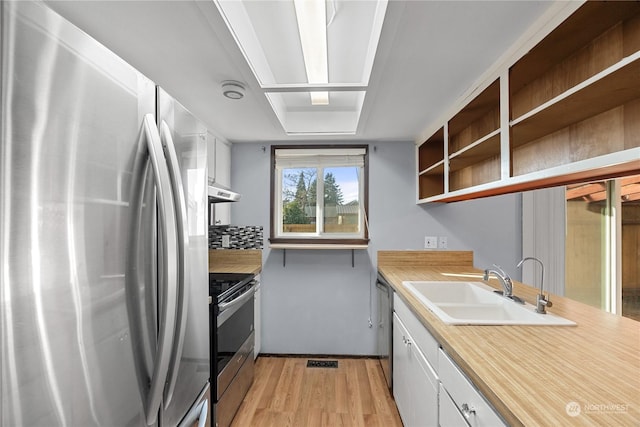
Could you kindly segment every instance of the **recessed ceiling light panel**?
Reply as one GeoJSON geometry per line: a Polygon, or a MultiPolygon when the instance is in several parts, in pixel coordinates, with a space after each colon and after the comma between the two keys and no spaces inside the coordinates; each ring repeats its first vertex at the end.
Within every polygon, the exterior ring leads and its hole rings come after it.
{"type": "Polygon", "coordinates": [[[386,12],[388,0],[355,1],[351,0],[265,0],[261,1],[239,0],[214,0],[221,14],[283,127],[287,135],[321,134],[355,134],[372,68],[386,12]]]}
{"type": "MultiPolygon", "coordinates": [[[[235,0],[214,0],[221,14],[247,61],[262,87],[271,87],[279,85],[324,83],[341,84],[367,85],[381,32],[387,6],[387,0],[354,1],[350,0],[337,0],[326,3],[321,1],[326,16],[325,23],[327,56],[328,82],[314,82],[308,80],[305,57],[303,55],[303,45],[298,28],[298,19],[294,0],[269,0],[257,1],[235,0]]],[[[300,3],[315,3],[315,1],[303,0],[300,3]]]]}
{"type": "Polygon", "coordinates": [[[332,91],[327,93],[331,99],[330,105],[322,106],[310,105],[309,100],[310,94],[318,92],[299,91],[301,92],[268,92],[266,95],[283,128],[288,135],[333,135],[337,134],[352,135],[356,133],[366,91],[332,91]]]}

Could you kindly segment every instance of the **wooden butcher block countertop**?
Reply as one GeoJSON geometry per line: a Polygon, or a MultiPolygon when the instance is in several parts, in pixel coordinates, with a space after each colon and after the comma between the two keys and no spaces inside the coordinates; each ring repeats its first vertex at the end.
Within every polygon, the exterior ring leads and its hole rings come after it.
{"type": "MultiPolygon", "coordinates": [[[[560,296],[550,295],[553,306],[547,311],[576,322],[577,326],[456,326],[443,323],[402,285],[402,281],[482,281],[482,271],[473,267],[473,252],[413,251],[378,251],[378,269],[423,324],[508,423],[515,426],[564,426],[575,425],[598,426],[640,426],[640,322],[614,315],[560,296]],[[575,402],[580,406],[579,415],[566,409],[575,402]]],[[[536,289],[514,281],[514,294],[523,298],[529,303],[535,304],[536,289]]],[[[497,289],[501,286],[495,279],[488,282],[497,289]]]]}
{"type": "Polygon", "coordinates": [[[262,250],[256,249],[247,250],[227,249],[222,250],[209,250],[209,273],[238,273],[259,274],[262,266],[262,250]]]}

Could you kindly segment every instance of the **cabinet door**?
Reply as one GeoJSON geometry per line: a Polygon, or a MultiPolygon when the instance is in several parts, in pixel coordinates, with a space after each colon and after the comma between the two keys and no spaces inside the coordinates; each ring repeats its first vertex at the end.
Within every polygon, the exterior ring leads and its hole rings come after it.
{"type": "Polygon", "coordinates": [[[488,427],[507,426],[498,414],[482,395],[460,370],[452,359],[441,349],[439,353],[439,374],[442,385],[461,414],[463,414],[468,424],[474,427],[488,427]]]}
{"type": "Polygon", "coordinates": [[[412,414],[412,425],[417,427],[438,426],[438,380],[435,373],[418,347],[412,344],[408,344],[411,348],[411,364],[410,387],[413,411],[412,414]]]}
{"type": "Polygon", "coordinates": [[[215,215],[215,225],[230,225],[231,220],[230,209],[230,203],[214,203],[215,215]]]}
{"type": "MultiPolygon", "coordinates": [[[[231,152],[230,145],[219,139],[215,139],[215,181],[219,186],[230,188],[230,174],[231,152]]],[[[216,225],[230,225],[231,221],[231,203],[215,203],[215,220],[216,225]]]]}
{"type": "Polygon", "coordinates": [[[208,131],[206,136],[207,142],[207,170],[208,182],[214,181],[215,179],[216,161],[215,163],[216,155],[215,136],[208,131]]]}
{"type": "Polygon", "coordinates": [[[394,313],[394,336],[393,340],[394,368],[394,396],[400,414],[405,427],[436,427],[438,423],[438,381],[435,373],[398,316],[394,313]]]}
{"type": "Polygon", "coordinates": [[[230,175],[231,153],[231,149],[230,145],[220,139],[216,139],[215,144],[216,151],[215,156],[215,179],[218,184],[225,187],[230,187],[231,182],[230,175]]]}
{"type": "Polygon", "coordinates": [[[436,339],[430,333],[412,312],[403,300],[399,297],[397,293],[393,293],[393,304],[394,310],[408,332],[413,338],[419,349],[436,372],[438,371],[438,354],[440,346],[436,339]]]}
{"type": "Polygon", "coordinates": [[[440,385],[439,408],[439,427],[465,427],[469,426],[465,418],[460,412],[455,404],[444,388],[440,385]]]}
{"type": "Polygon", "coordinates": [[[409,348],[406,344],[408,333],[395,313],[393,319],[393,393],[402,421],[408,427],[411,416],[411,408],[410,410],[411,397],[408,382],[410,358],[409,348]]]}

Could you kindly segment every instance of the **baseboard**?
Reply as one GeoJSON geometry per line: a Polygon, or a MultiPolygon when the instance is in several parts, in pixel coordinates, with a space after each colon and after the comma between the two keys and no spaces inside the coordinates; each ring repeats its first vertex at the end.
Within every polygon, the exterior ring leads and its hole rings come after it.
{"type": "Polygon", "coordinates": [[[380,356],[376,355],[339,355],[317,354],[300,354],[278,353],[259,353],[258,357],[288,358],[301,358],[324,359],[380,359],[380,356]]]}

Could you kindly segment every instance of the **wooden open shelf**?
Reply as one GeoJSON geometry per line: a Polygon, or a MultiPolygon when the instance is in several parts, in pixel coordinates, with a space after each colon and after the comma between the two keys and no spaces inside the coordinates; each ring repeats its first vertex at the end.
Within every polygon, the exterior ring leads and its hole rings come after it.
{"type": "MultiPolygon", "coordinates": [[[[432,147],[419,146],[418,194],[419,202],[454,201],[560,185],[594,178],[617,177],[640,170],[640,1],[615,2],[587,1],[582,5],[558,10],[554,22],[561,22],[534,46],[524,44],[522,50],[525,54],[506,63],[484,90],[460,108],[431,139],[439,141],[432,147]]],[[[543,29],[548,18],[537,23],[543,29]]]]}
{"type": "MultiPolygon", "coordinates": [[[[630,148],[640,147],[640,98],[630,102],[574,124],[569,125],[551,134],[528,143],[512,147],[511,154],[512,176],[518,176],[584,160],[594,159],[609,154],[623,151],[630,148]]],[[[640,162],[640,158],[635,159],[640,162]]]]}
{"type": "Polygon", "coordinates": [[[542,105],[511,122],[512,130],[511,144],[514,148],[604,112],[640,97],[640,52],[636,52],[633,56],[628,57],[582,83],[572,88],[542,105]]]}
{"type": "Polygon", "coordinates": [[[500,128],[500,89],[499,80],[496,80],[476,97],[468,104],[448,122],[449,143],[449,153],[453,153],[458,152],[471,145],[477,145],[478,140],[484,140],[486,136],[494,132],[500,128]]]}
{"type": "MultiPolygon", "coordinates": [[[[564,82],[564,89],[560,81],[555,82],[558,92],[553,93],[553,89],[548,84],[543,92],[534,88],[530,90],[539,92],[539,96],[548,95],[547,101],[582,80],[585,80],[638,50],[637,39],[633,42],[632,30],[628,29],[636,24],[631,22],[640,12],[640,3],[632,1],[605,2],[597,1],[588,1],[557,27],[510,68],[510,89],[512,97],[553,69],[559,64],[565,62],[567,58],[574,57],[578,66],[574,71],[574,80],[564,82]],[[616,42],[617,46],[611,45],[602,50],[594,41],[605,42],[601,36],[618,27],[618,23],[628,21],[626,43],[616,42]],[[586,61],[577,57],[587,55],[597,60],[586,61]],[[584,62],[591,62],[591,70],[586,68],[584,62]]],[[[515,117],[523,114],[515,112],[515,117]]]]}
{"type": "Polygon", "coordinates": [[[419,193],[418,195],[419,199],[427,198],[439,195],[444,193],[444,162],[442,162],[430,169],[418,177],[419,193]]]}
{"type": "Polygon", "coordinates": [[[452,192],[498,181],[500,178],[500,156],[496,155],[474,163],[464,168],[450,172],[449,177],[449,190],[452,192]]]}
{"type": "Polygon", "coordinates": [[[452,154],[449,159],[450,163],[450,172],[454,172],[484,161],[493,157],[500,156],[500,129],[497,129],[490,133],[483,138],[475,142],[452,154]]]}
{"type": "Polygon", "coordinates": [[[441,128],[418,148],[418,171],[421,172],[426,170],[432,167],[436,164],[443,161],[444,157],[444,128],[441,128]]]}
{"type": "Polygon", "coordinates": [[[419,175],[440,175],[444,174],[444,160],[442,160],[419,173],[421,174],[419,175]]]}

